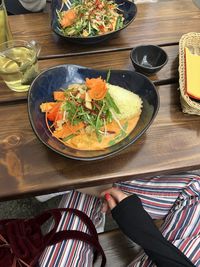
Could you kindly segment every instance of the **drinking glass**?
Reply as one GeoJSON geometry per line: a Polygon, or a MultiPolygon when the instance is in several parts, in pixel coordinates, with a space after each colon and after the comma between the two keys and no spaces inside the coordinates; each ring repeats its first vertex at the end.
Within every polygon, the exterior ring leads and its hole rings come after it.
{"type": "Polygon", "coordinates": [[[34,41],[28,42],[20,40],[14,40],[0,44],[0,75],[1,77],[10,89],[19,92],[23,92],[28,90],[33,79],[39,74],[38,63],[37,57],[40,51],[40,45],[34,41]]]}
{"type": "Polygon", "coordinates": [[[199,9],[200,7],[200,0],[193,0],[193,2],[199,9]]]}
{"type": "Polygon", "coordinates": [[[12,35],[10,27],[8,20],[7,12],[5,7],[4,2],[3,0],[0,0],[0,44],[4,42],[6,42],[12,40],[12,35]]]}

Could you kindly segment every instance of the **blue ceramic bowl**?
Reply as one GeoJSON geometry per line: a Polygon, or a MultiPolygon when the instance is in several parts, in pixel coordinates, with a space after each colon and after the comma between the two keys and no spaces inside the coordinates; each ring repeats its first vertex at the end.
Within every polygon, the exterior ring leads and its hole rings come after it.
{"type": "Polygon", "coordinates": [[[136,141],[149,127],[153,121],[157,113],[159,106],[159,96],[154,86],[147,77],[135,72],[123,70],[111,70],[111,74],[109,79],[109,83],[120,86],[137,94],[142,98],[143,102],[142,114],[136,127],[127,137],[120,142],[112,146],[102,150],[88,151],[82,151],[68,147],[52,136],[46,126],[44,113],[40,112],[40,103],[53,101],[53,91],[57,90],[60,88],[66,88],[69,84],[76,83],[83,83],[87,77],[89,78],[93,78],[101,76],[105,80],[108,72],[107,70],[96,70],[74,65],[61,65],[49,69],[43,72],[33,81],[28,94],[28,110],[30,122],[35,133],[41,142],[54,151],[66,157],[81,160],[95,160],[104,158],[115,154],[136,141]]]}
{"type": "MultiPolygon", "coordinates": [[[[60,9],[62,5],[62,0],[52,0],[51,10],[52,12],[52,18],[51,25],[53,30],[57,35],[66,40],[69,41],[81,44],[95,44],[103,41],[112,37],[117,33],[124,29],[133,21],[135,17],[137,12],[137,8],[135,4],[132,2],[128,0],[115,0],[115,1],[119,6],[120,4],[120,10],[122,10],[123,15],[125,19],[124,24],[124,26],[120,29],[106,34],[90,37],[76,37],[64,36],[60,30],[59,29],[59,24],[57,15],[56,10],[60,10],[60,9]]],[[[65,4],[63,10],[68,10],[68,9],[65,4]]],[[[70,0],[71,4],[74,0],[70,0]]]]}

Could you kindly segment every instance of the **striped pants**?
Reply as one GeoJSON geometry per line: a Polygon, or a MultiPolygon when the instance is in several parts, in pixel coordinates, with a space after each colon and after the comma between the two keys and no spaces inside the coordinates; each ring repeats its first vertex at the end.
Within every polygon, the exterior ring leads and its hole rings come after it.
{"type": "MultiPolygon", "coordinates": [[[[200,267],[200,177],[196,175],[174,175],[170,176],[157,177],[150,179],[138,179],[131,181],[117,183],[113,186],[116,186],[127,194],[137,194],[140,198],[144,208],[153,219],[162,219],[164,222],[160,230],[165,237],[177,247],[192,261],[195,266],[200,267]]],[[[71,240],[67,240],[46,249],[40,259],[39,264],[40,267],[93,267],[93,252],[90,246],[80,241],[71,240]]],[[[59,207],[71,207],[82,210],[91,218],[96,228],[102,219],[101,208],[101,201],[94,196],[86,195],[76,191],[73,191],[68,194],[64,195],[59,207]]],[[[87,228],[75,215],[63,214],[58,230],[68,229],[79,230],[87,232],[87,228]]],[[[143,251],[128,267],[154,267],[156,266],[148,257],[143,251]]]]}

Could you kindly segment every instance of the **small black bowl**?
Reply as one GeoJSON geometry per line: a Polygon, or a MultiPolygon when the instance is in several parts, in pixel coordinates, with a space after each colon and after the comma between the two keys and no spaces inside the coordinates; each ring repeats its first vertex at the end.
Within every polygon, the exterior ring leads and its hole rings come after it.
{"type": "Polygon", "coordinates": [[[132,49],[130,56],[132,63],[136,70],[145,74],[149,75],[157,73],[167,62],[168,61],[168,57],[166,53],[163,49],[158,46],[152,45],[142,45],[136,47],[132,49]]]}
{"type": "MultiPolygon", "coordinates": [[[[115,3],[120,6],[120,12],[118,13],[122,13],[124,17],[124,23],[123,27],[117,30],[109,32],[105,34],[88,37],[81,37],[69,36],[63,35],[63,34],[59,29],[59,25],[57,13],[57,10],[61,10],[60,9],[62,5],[62,0],[52,0],[51,9],[52,16],[51,21],[51,26],[53,31],[61,38],[67,41],[80,44],[87,45],[99,43],[111,38],[116,34],[123,30],[130,25],[135,18],[137,13],[137,9],[136,5],[132,2],[128,0],[114,0],[115,3]]],[[[63,11],[67,11],[68,7],[65,5],[62,10],[63,11]]],[[[71,4],[76,0],[69,0],[70,4],[71,4]]]]}

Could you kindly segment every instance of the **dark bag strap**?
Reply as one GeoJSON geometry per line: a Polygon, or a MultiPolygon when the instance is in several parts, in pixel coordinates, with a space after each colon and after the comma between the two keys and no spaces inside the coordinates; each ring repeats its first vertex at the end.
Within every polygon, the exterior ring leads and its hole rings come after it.
{"type": "MultiPolygon", "coordinates": [[[[103,250],[100,244],[98,239],[98,235],[95,227],[91,220],[86,214],[79,210],[70,208],[59,208],[57,209],[53,209],[46,211],[39,215],[34,218],[25,220],[19,219],[4,220],[0,221],[0,226],[6,226],[7,229],[7,233],[10,232],[12,233],[13,228],[19,229],[17,227],[23,228],[32,227],[35,229],[40,229],[41,231],[41,226],[48,220],[53,217],[54,221],[54,226],[46,235],[42,235],[42,241],[35,254],[33,258],[29,264],[29,266],[34,266],[37,262],[39,258],[43,251],[47,246],[52,245],[67,239],[74,239],[82,241],[87,243],[91,245],[94,249],[94,262],[96,259],[99,253],[102,257],[101,267],[105,266],[106,262],[106,258],[103,250]],[[71,230],[67,230],[56,232],[58,226],[62,216],[62,212],[69,212],[77,216],[85,223],[89,230],[89,234],[84,233],[80,231],[71,230]]],[[[13,252],[16,256],[22,263],[23,259],[20,254],[20,249],[16,246],[17,240],[17,236],[10,234],[9,237],[9,242],[13,252]]]]}
{"type": "MultiPolygon", "coordinates": [[[[95,261],[99,253],[100,255],[101,253],[102,259],[101,267],[105,266],[106,260],[106,258],[103,250],[99,242],[98,235],[95,227],[91,220],[86,214],[79,210],[70,208],[60,208],[56,209],[52,209],[34,218],[34,222],[38,223],[41,225],[52,216],[55,219],[56,229],[58,225],[58,221],[60,221],[61,217],[61,212],[69,212],[76,215],[77,216],[87,225],[89,232],[89,234],[84,233],[79,231],[71,230],[59,231],[61,232],[56,233],[54,232],[55,228],[55,224],[54,227],[44,238],[45,242],[44,243],[44,247],[58,243],[66,239],[74,239],[78,240],[83,241],[91,245],[95,249],[94,256],[94,261],[95,261]]],[[[38,259],[34,261],[36,262],[38,259]]]]}
{"type": "Polygon", "coordinates": [[[62,215],[61,213],[64,212],[70,212],[74,214],[80,218],[87,226],[91,235],[98,240],[98,235],[95,227],[93,223],[89,217],[86,214],[79,210],[71,208],[58,208],[56,209],[52,209],[48,211],[43,212],[42,214],[37,216],[34,218],[28,221],[33,220],[33,222],[38,224],[41,225],[45,222],[52,217],[54,218],[55,224],[52,230],[46,235],[45,239],[52,235],[51,234],[51,233],[56,231],[57,228],[62,215]]]}

